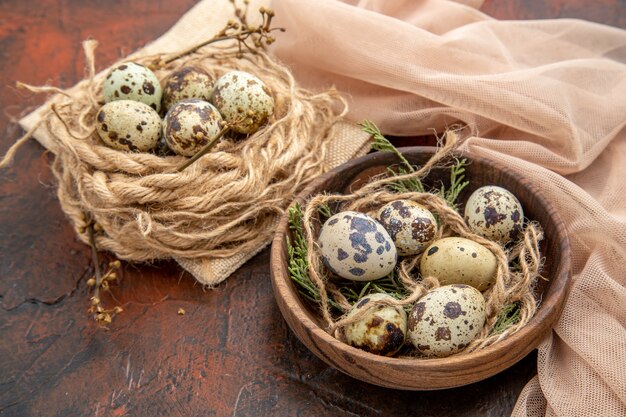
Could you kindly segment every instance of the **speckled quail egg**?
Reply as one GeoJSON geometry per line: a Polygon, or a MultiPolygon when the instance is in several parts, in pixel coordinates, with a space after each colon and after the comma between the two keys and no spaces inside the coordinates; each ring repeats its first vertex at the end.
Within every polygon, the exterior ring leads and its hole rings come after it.
{"type": "Polygon", "coordinates": [[[209,101],[213,88],[213,79],[205,72],[198,68],[188,66],[179,69],[173,72],[165,81],[163,89],[162,105],[166,111],[174,104],[179,101],[186,99],[200,99],[205,101],[209,101]]]}
{"type": "Polygon", "coordinates": [[[105,102],[110,102],[118,100],[131,100],[141,102],[148,105],[158,112],[161,104],[162,90],[156,75],[149,69],[142,65],[131,62],[127,62],[119,65],[108,74],[103,84],[103,93],[105,102]]]}
{"type": "Polygon", "coordinates": [[[269,89],[262,80],[251,74],[241,71],[232,71],[223,75],[216,81],[210,101],[219,111],[227,123],[231,124],[234,131],[246,134],[251,134],[257,131],[268,119],[274,113],[274,100],[269,89]]]}
{"type": "Polygon", "coordinates": [[[144,103],[128,100],[120,100],[105,104],[98,112],[96,118],[96,127],[98,134],[104,143],[111,147],[116,149],[137,152],[144,152],[154,148],[158,143],[161,133],[161,119],[155,110],[144,103]]]}
{"type": "MultiPolygon", "coordinates": [[[[370,310],[359,320],[346,326],[344,332],[347,341],[350,345],[378,355],[393,356],[403,345],[405,340],[407,329],[407,317],[406,313],[402,307],[380,305],[370,310]]],[[[390,295],[379,293],[365,296],[355,303],[348,315],[350,317],[355,315],[370,303],[379,300],[394,300],[390,295]]]]}
{"type": "Polygon", "coordinates": [[[394,242],[400,256],[416,255],[423,251],[426,246],[431,243],[434,238],[437,231],[437,223],[435,218],[431,212],[422,205],[410,200],[396,200],[381,207],[378,212],[376,218],[389,233],[394,242]]]}
{"type": "Polygon", "coordinates": [[[409,314],[408,321],[408,337],[412,344],[424,355],[431,356],[444,357],[462,350],[479,334],[486,320],[486,314],[485,299],[479,291],[470,286],[458,284],[439,287],[430,291],[416,303],[409,314]]]}
{"type": "Polygon", "coordinates": [[[426,249],[420,261],[420,272],[423,277],[431,276],[437,278],[441,285],[452,284],[464,284],[472,286],[480,291],[484,291],[495,283],[497,264],[495,255],[487,248],[471,240],[458,237],[447,237],[435,241],[426,249]]]}
{"type": "Polygon", "coordinates": [[[218,134],[221,129],[222,118],[217,109],[209,103],[205,101],[197,99],[186,99],[178,102],[171,107],[166,116],[163,122],[163,127],[164,137],[168,147],[178,155],[189,156],[193,156],[214,137],[218,134]]]}
{"type": "Polygon", "coordinates": [[[366,214],[352,211],[344,211],[331,216],[322,226],[318,240],[318,244],[324,264],[330,271],[343,278],[358,281],[369,281],[381,278],[393,271],[397,260],[397,252],[392,240],[387,231],[375,220],[366,214]]]}
{"type": "Polygon", "coordinates": [[[511,192],[501,187],[495,186],[484,186],[479,188],[471,194],[465,206],[464,217],[468,226],[473,232],[491,240],[504,244],[510,241],[515,241],[518,237],[521,230],[524,216],[523,210],[520,202],[511,192]]]}

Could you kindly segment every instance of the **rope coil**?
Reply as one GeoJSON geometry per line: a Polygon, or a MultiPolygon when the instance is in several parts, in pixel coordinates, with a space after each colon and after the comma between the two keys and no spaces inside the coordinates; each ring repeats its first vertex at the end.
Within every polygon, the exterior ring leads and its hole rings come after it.
{"type": "MultiPolygon", "coordinates": [[[[236,44],[205,47],[168,63],[154,71],[161,82],[172,72],[184,66],[193,66],[205,71],[214,79],[231,70],[247,71],[261,78],[272,92],[275,100],[275,115],[265,126],[245,140],[221,140],[213,150],[182,172],[175,171],[187,158],[179,156],[160,156],[150,153],[129,153],[105,147],[95,132],[95,116],[102,102],[102,85],[105,74],[95,75],[95,41],[85,41],[83,45],[87,63],[88,77],[71,93],[51,87],[21,86],[35,92],[60,93],[44,112],[40,123],[19,139],[0,162],[0,166],[8,165],[19,147],[39,128],[45,129],[56,147],[52,170],[58,182],[58,199],[82,241],[88,243],[85,218],[92,218],[103,229],[95,237],[98,249],[111,251],[119,258],[132,261],[148,261],[174,258],[226,258],[258,249],[270,240],[279,216],[283,214],[292,198],[311,180],[324,172],[324,163],[337,121],[341,120],[347,110],[345,102],[335,90],[316,95],[297,86],[289,70],[262,52],[237,57],[236,44]]],[[[139,55],[132,61],[148,66],[160,57],[139,55]]]]}

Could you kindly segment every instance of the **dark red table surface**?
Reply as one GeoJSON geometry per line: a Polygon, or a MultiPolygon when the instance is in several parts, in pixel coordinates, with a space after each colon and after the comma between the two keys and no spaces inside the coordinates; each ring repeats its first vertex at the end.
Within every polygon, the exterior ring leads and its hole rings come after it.
{"type": "MultiPolygon", "coordinates": [[[[123,280],[112,292],[125,310],[107,330],[98,327],[87,315],[89,294],[86,282],[92,273],[90,248],[77,241],[56,200],[53,179],[49,169],[50,156],[33,140],[19,152],[11,169],[0,172],[0,416],[264,416],[268,415],[311,416],[383,416],[406,415],[433,416],[508,416],[522,387],[536,374],[536,354],[531,354],[508,370],[479,383],[455,389],[430,392],[405,392],[371,386],[339,373],[316,358],[291,334],[274,301],[269,276],[269,250],[261,252],[216,289],[206,291],[171,261],[147,266],[123,263],[123,280]],[[185,315],[176,314],[180,307],[186,311],[185,315]]],[[[14,120],[44,100],[15,88],[14,81],[70,87],[85,76],[80,41],[90,37],[100,41],[97,66],[98,71],[162,34],[196,2],[189,0],[154,1],[6,0],[0,1],[0,154],[23,133],[14,120]]],[[[557,0],[535,1],[487,0],[481,10],[500,19],[581,18],[626,29],[626,2],[618,0],[557,0]]]]}

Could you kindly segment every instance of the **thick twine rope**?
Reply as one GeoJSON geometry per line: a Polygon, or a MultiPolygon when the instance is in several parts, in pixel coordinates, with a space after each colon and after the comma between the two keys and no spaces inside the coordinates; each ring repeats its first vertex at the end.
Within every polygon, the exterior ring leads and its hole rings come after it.
{"type": "Polygon", "coordinates": [[[104,145],[95,132],[95,116],[103,101],[101,94],[104,76],[96,77],[94,52],[98,42],[86,40],[83,44],[90,77],[74,95],[52,87],[25,87],[34,92],[58,93],[64,96],[45,111],[41,121],[14,144],[0,163],[0,167],[8,165],[19,147],[41,126],[47,129],[58,148],[51,168],[58,182],[58,200],[83,242],[89,243],[86,227],[92,219],[100,226],[96,238],[97,248],[113,252],[118,258],[134,261],[148,261],[175,257],[194,258],[206,257],[225,258],[254,250],[270,240],[277,220],[293,197],[311,179],[321,175],[335,124],[346,113],[346,104],[336,91],[314,94],[297,86],[289,70],[262,52],[236,57],[238,50],[235,43],[204,48],[168,63],[159,56],[134,57],[132,61],[146,65],[158,61],[165,65],[154,72],[161,82],[176,68],[191,65],[202,69],[215,79],[227,71],[235,69],[249,72],[264,80],[275,98],[275,115],[263,128],[244,140],[222,140],[208,153],[182,172],[176,170],[188,159],[180,156],[160,156],[150,153],[132,153],[115,150],[104,145]]]}
{"type": "Polygon", "coordinates": [[[479,335],[461,353],[468,353],[491,345],[515,333],[528,323],[535,314],[538,304],[533,290],[540,275],[542,261],[538,243],[544,238],[541,226],[535,222],[530,222],[525,225],[522,239],[508,251],[498,244],[470,231],[460,214],[448,205],[444,199],[435,194],[414,192],[392,193],[385,187],[393,182],[412,179],[422,179],[453,152],[459,141],[456,131],[448,131],[445,136],[446,142],[424,166],[414,172],[405,175],[376,178],[361,188],[347,195],[316,195],[307,202],[303,217],[303,230],[309,250],[307,256],[310,277],[320,291],[321,312],[329,333],[340,339],[343,337],[341,329],[361,319],[372,309],[380,305],[405,307],[413,304],[428,291],[440,285],[436,277],[418,277],[412,271],[419,262],[421,255],[402,259],[398,268],[398,274],[400,281],[410,294],[404,299],[379,300],[367,304],[355,314],[334,319],[330,312],[329,295],[341,306],[346,314],[353,306],[338,290],[321,263],[321,258],[316,240],[315,225],[319,225],[319,207],[329,204],[339,205],[338,211],[348,210],[371,213],[387,203],[399,199],[409,199],[423,205],[438,217],[440,224],[435,240],[447,236],[458,236],[472,240],[486,247],[497,257],[497,272],[495,285],[485,292],[487,320],[479,335]],[[499,314],[505,305],[519,303],[520,321],[497,334],[491,334],[499,314]],[[510,270],[509,261],[519,258],[520,270],[510,270]]]}

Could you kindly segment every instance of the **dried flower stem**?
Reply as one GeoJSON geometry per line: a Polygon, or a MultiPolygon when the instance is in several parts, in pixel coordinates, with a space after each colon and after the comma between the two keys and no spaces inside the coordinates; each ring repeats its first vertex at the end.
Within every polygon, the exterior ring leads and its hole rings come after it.
{"type": "Polygon", "coordinates": [[[88,286],[94,287],[94,291],[93,295],[90,299],[91,305],[89,312],[94,313],[94,317],[95,321],[102,325],[106,325],[111,323],[114,316],[123,311],[121,307],[117,306],[111,309],[106,309],[103,307],[100,290],[110,291],[109,281],[117,280],[118,276],[115,271],[121,267],[121,262],[117,260],[110,262],[108,270],[102,275],[95,238],[95,233],[103,229],[91,218],[86,227],[87,233],[92,252],[92,261],[94,268],[94,277],[87,281],[88,286]]]}
{"type": "Polygon", "coordinates": [[[232,125],[225,125],[216,136],[215,136],[199,151],[192,157],[177,169],[178,172],[181,172],[191,165],[201,157],[210,151],[220,138],[221,139],[230,129],[232,125]]]}
{"type": "Polygon", "coordinates": [[[272,9],[261,7],[259,11],[262,17],[262,22],[258,27],[249,25],[247,18],[248,10],[248,2],[244,1],[245,8],[243,9],[236,6],[234,0],[230,0],[234,8],[234,13],[238,21],[230,20],[225,27],[212,38],[184,50],[154,61],[150,66],[153,69],[162,67],[187,55],[193,54],[200,49],[211,44],[228,40],[236,40],[238,43],[238,55],[242,56],[245,49],[252,53],[256,53],[255,48],[264,48],[265,45],[269,45],[275,41],[274,37],[269,34],[275,31],[285,32],[285,28],[272,28],[271,24],[274,14],[272,9]]]}
{"type": "Polygon", "coordinates": [[[95,281],[95,287],[94,294],[92,298],[92,302],[100,299],[100,295],[99,291],[102,283],[102,277],[97,249],[95,241],[94,225],[93,221],[90,221],[87,227],[87,230],[92,253],[92,261],[94,269],[95,281]]]}

